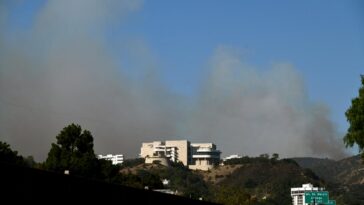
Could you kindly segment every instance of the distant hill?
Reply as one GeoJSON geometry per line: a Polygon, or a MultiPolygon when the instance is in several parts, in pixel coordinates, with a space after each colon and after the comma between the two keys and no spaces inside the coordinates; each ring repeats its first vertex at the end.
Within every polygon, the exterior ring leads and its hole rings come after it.
{"type": "Polygon", "coordinates": [[[340,183],[345,185],[364,184],[364,166],[359,155],[355,156],[336,161],[328,159],[308,158],[293,158],[300,166],[304,168],[308,168],[315,172],[319,177],[329,182],[333,182],[340,183]]]}
{"type": "Polygon", "coordinates": [[[364,205],[364,165],[359,155],[350,157],[337,161],[332,160],[328,159],[308,158],[293,158],[301,167],[310,169],[321,178],[325,181],[327,188],[333,196],[335,196],[337,200],[337,204],[350,205],[364,205]]]}

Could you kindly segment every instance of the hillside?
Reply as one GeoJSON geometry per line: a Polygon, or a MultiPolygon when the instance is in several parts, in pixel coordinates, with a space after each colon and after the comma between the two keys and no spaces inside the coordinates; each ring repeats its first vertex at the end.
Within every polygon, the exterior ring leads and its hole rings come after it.
{"type": "MultiPolygon", "coordinates": [[[[269,160],[265,161],[260,161],[247,163],[242,165],[233,172],[218,183],[216,187],[228,187],[236,189],[241,189],[248,193],[251,199],[254,199],[262,204],[276,204],[287,205],[291,204],[290,189],[292,187],[299,187],[305,183],[311,183],[317,186],[323,186],[322,182],[314,173],[307,169],[303,169],[294,162],[289,160],[269,160]]],[[[235,165],[225,165],[228,166],[237,166],[235,165]]]]}
{"type": "Polygon", "coordinates": [[[325,180],[327,185],[327,188],[337,200],[337,204],[350,205],[358,204],[359,205],[364,205],[364,166],[359,155],[350,157],[337,161],[327,159],[307,158],[293,158],[302,167],[311,169],[316,174],[321,178],[325,180]]]}
{"type": "MultiPolygon", "coordinates": [[[[201,175],[196,172],[190,170],[181,164],[177,163],[171,163],[171,167],[166,167],[159,164],[139,164],[131,166],[126,166],[121,168],[120,173],[124,176],[136,176],[142,180],[144,186],[152,187],[150,183],[156,182],[150,179],[154,178],[158,178],[159,183],[164,179],[170,180],[169,184],[158,188],[166,188],[177,192],[179,195],[191,198],[197,199],[201,197],[205,199],[209,198],[209,185],[203,180],[201,175]]],[[[133,181],[131,184],[135,184],[133,181]]]]}
{"type": "Polygon", "coordinates": [[[315,172],[319,177],[329,182],[335,182],[347,185],[364,184],[364,165],[361,161],[361,159],[359,155],[347,158],[337,161],[327,159],[307,158],[293,158],[300,166],[304,168],[308,168],[315,172]]]}
{"type": "Polygon", "coordinates": [[[124,175],[135,175],[140,176],[150,174],[148,175],[158,176],[161,180],[166,179],[170,180],[170,184],[166,188],[177,190],[179,194],[188,197],[197,198],[201,197],[206,200],[223,204],[232,204],[267,205],[272,204],[291,205],[290,188],[300,186],[305,183],[311,183],[317,186],[323,186],[323,182],[311,170],[301,168],[294,160],[283,160],[264,158],[260,157],[254,158],[245,157],[242,161],[232,161],[223,166],[219,166],[209,171],[192,171],[187,169],[179,164],[174,164],[170,167],[166,167],[156,164],[148,165],[144,164],[140,164],[123,168],[120,172],[124,175]]]}

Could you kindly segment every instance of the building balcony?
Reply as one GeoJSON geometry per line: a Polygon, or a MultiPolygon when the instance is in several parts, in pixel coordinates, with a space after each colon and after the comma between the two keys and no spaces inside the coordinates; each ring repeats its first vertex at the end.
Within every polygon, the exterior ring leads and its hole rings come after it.
{"type": "Polygon", "coordinates": [[[218,150],[213,149],[211,148],[205,147],[201,147],[197,149],[196,152],[201,153],[207,153],[205,152],[210,153],[222,153],[218,150]]]}

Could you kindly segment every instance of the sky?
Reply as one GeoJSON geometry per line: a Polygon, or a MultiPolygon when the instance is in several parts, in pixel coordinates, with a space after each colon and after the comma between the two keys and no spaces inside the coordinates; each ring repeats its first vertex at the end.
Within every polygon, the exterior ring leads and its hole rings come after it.
{"type": "MultiPolygon", "coordinates": [[[[225,156],[231,154],[255,155],[278,152],[284,157],[307,156],[342,158],[348,154],[341,140],[348,127],[344,113],[349,108],[352,98],[357,96],[364,63],[364,3],[360,1],[262,1],[164,1],[160,0],[90,1],[79,0],[73,1],[12,1],[2,0],[0,4],[0,134],[0,140],[6,141],[22,154],[35,156],[36,160],[44,160],[52,142],[59,131],[68,124],[74,122],[94,133],[96,152],[101,154],[122,152],[128,157],[136,156],[143,141],[174,139],[187,139],[200,142],[209,141],[215,142],[225,156]]],[[[354,148],[349,154],[358,153],[354,148]]]]}

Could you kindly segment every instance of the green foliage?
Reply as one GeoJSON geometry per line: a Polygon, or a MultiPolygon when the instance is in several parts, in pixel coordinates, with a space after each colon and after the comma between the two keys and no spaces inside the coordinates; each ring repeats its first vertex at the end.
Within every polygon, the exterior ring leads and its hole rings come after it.
{"type": "Polygon", "coordinates": [[[281,159],[283,160],[279,160],[286,163],[292,164],[298,167],[300,166],[295,160],[291,159],[281,159]]]}
{"type": "Polygon", "coordinates": [[[143,170],[139,170],[137,174],[138,177],[140,177],[143,187],[147,187],[146,186],[150,189],[159,189],[163,188],[163,185],[161,180],[159,176],[155,174],[153,174],[147,171],[143,170]]]}
{"type": "Polygon", "coordinates": [[[172,162],[170,167],[163,167],[162,169],[152,170],[151,171],[153,174],[158,175],[160,179],[166,179],[170,180],[169,188],[173,190],[178,190],[183,196],[195,199],[197,199],[201,197],[205,199],[209,197],[209,188],[200,175],[190,170],[185,166],[181,163],[174,163],[172,162]]]}
{"type": "Polygon", "coordinates": [[[100,164],[94,153],[93,146],[93,138],[90,132],[85,129],[82,133],[82,129],[80,125],[72,124],[64,128],[63,128],[59,135],[56,135],[57,143],[52,143],[52,147],[48,154],[45,164],[46,169],[51,170],[62,173],[65,170],[70,170],[71,174],[80,175],[90,177],[100,177],[100,164]]]}
{"type": "Polygon", "coordinates": [[[358,184],[350,186],[348,191],[343,195],[342,199],[343,203],[341,204],[354,205],[360,205],[364,204],[364,194],[363,196],[364,189],[364,185],[362,184],[358,184]]]}
{"type": "Polygon", "coordinates": [[[359,96],[353,99],[352,98],[352,103],[350,107],[346,112],[345,114],[348,122],[349,122],[349,126],[348,131],[344,138],[344,142],[347,147],[349,146],[351,147],[355,144],[359,145],[360,152],[362,155],[363,160],[364,158],[364,151],[363,153],[364,147],[364,75],[361,75],[361,81],[362,85],[359,90],[359,96]]]}
{"type": "Polygon", "coordinates": [[[258,157],[262,158],[269,159],[269,154],[265,153],[266,154],[262,154],[258,157]]]}
{"type": "MultiPolygon", "coordinates": [[[[109,169],[111,172],[103,174],[107,176],[111,176],[111,177],[109,181],[111,182],[120,184],[126,186],[137,188],[143,188],[148,187],[148,189],[159,189],[163,188],[162,180],[161,179],[158,174],[145,170],[141,169],[137,170],[137,174],[123,174],[119,173],[119,166],[116,170],[109,169]]],[[[121,168],[130,168],[134,167],[130,165],[138,166],[143,160],[138,158],[139,159],[128,159],[126,165],[124,162],[121,168]]],[[[104,170],[106,169],[101,169],[104,170]]]]}
{"type": "Polygon", "coordinates": [[[304,174],[309,177],[313,179],[317,180],[321,179],[310,169],[306,168],[305,170],[304,168],[304,174]]]}
{"type": "Polygon", "coordinates": [[[112,183],[121,183],[119,171],[120,170],[119,166],[116,165],[112,165],[112,162],[108,160],[103,159],[99,159],[98,162],[98,168],[100,171],[99,175],[97,176],[107,182],[112,183]]]}
{"type": "Polygon", "coordinates": [[[214,189],[214,199],[213,199],[215,202],[227,205],[238,205],[236,204],[246,205],[251,204],[254,200],[250,195],[250,194],[240,187],[224,186],[219,186],[214,189]]]}
{"type": "Polygon", "coordinates": [[[26,166],[26,164],[21,156],[18,156],[18,155],[17,151],[13,151],[10,147],[10,145],[5,142],[1,142],[0,140],[0,162],[2,162],[14,164],[24,166],[26,166]]]}
{"type": "MultiPolygon", "coordinates": [[[[136,175],[127,174],[126,176],[119,173],[120,167],[116,165],[112,165],[111,161],[96,158],[93,148],[93,137],[89,131],[85,130],[83,132],[80,125],[71,124],[63,129],[56,137],[58,143],[53,143],[45,163],[45,167],[46,169],[62,173],[66,170],[70,170],[70,174],[100,179],[110,183],[120,184],[137,188],[142,188],[146,186],[152,189],[157,188],[162,188],[163,185],[159,177],[150,173],[144,172],[139,173],[136,175]]],[[[139,159],[126,160],[121,167],[129,167],[138,165],[144,163],[144,159],[138,158],[139,159]]]]}
{"type": "Polygon", "coordinates": [[[278,160],[279,158],[279,154],[278,153],[274,153],[272,156],[273,161],[274,160],[278,160]]]}
{"type": "Polygon", "coordinates": [[[127,174],[125,175],[118,175],[118,183],[123,185],[126,186],[137,188],[141,189],[144,188],[142,180],[139,176],[131,174],[127,174]]]}

